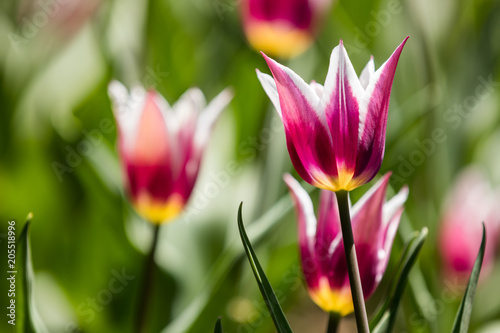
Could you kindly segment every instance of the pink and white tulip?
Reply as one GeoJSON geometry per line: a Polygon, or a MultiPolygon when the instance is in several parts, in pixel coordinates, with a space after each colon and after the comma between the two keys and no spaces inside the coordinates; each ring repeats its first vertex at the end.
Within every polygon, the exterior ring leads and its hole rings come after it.
{"type": "Polygon", "coordinates": [[[457,278],[462,282],[466,282],[471,272],[480,247],[482,236],[482,222],[485,223],[487,239],[485,252],[481,274],[482,279],[487,276],[492,267],[495,256],[495,249],[498,243],[500,234],[500,193],[492,189],[481,169],[471,168],[462,172],[449,193],[441,223],[439,238],[440,251],[444,266],[444,272],[447,278],[457,278]]]}
{"type": "Polygon", "coordinates": [[[249,42],[254,49],[268,53],[274,56],[287,58],[295,56],[305,51],[312,44],[315,39],[316,31],[327,14],[332,1],[330,0],[243,0],[241,6],[244,30],[249,42]]]}
{"type": "MultiPolygon", "coordinates": [[[[335,193],[327,190],[321,190],[318,219],[316,219],[312,202],[308,194],[292,176],[288,174],[283,177],[290,190],[295,205],[298,218],[298,234],[302,268],[310,296],[314,302],[326,312],[334,312],[344,316],[352,313],[354,309],[352,299],[342,236],[339,212],[335,193]]],[[[361,280],[365,299],[371,296],[379,284],[386,269],[388,263],[393,242],[403,210],[403,205],[408,195],[408,190],[405,186],[397,195],[387,202],[385,198],[390,174],[386,174],[354,205],[351,211],[352,224],[361,280]]]]}
{"type": "Polygon", "coordinates": [[[130,94],[120,82],[114,81],[109,84],[109,94],[113,104],[113,110],[118,126],[118,145],[124,173],[127,193],[138,213],[153,223],[159,224],[173,219],[181,212],[189,198],[197,177],[203,152],[208,141],[214,124],[223,110],[232,98],[232,93],[226,89],[207,105],[203,94],[198,88],[191,88],[171,107],[159,93],[153,90],[146,91],[141,87],[132,88],[130,94]]]}
{"type": "Polygon", "coordinates": [[[398,47],[387,61],[375,72],[373,56],[358,78],[341,41],[339,46],[335,47],[331,54],[330,65],[324,86],[314,82],[308,84],[290,69],[264,55],[274,78],[257,70],[259,80],[275,107],[284,124],[288,150],[293,165],[301,177],[309,183],[317,187],[334,191],[344,190],[349,191],[369,182],[379,171],[384,154],[386,127],[390,96],[393,79],[399,58],[407,37],[398,47]]]}

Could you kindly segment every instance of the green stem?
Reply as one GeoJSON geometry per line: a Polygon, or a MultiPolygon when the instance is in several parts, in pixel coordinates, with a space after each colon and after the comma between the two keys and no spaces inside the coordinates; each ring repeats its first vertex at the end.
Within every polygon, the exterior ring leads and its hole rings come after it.
{"type": "Polygon", "coordinates": [[[348,271],[349,278],[354,308],[358,332],[363,333],[369,333],[369,325],[364,300],[361,281],[355,248],[349,209],[348,195],[348,191],[340,191],[336,193],[338,201],[338,205],[343,239],[348,271]]]}
{"type": "Polygon", "coordinates": [[[154,258],[157,245],[158,241],[158,237],[160,226],[159,224],[155,224],[153,237],[152,244],[145,263],[144,270],[142,285],[140,290],[138,306],[137,311],[136,332],[141,333],[146,332],[146,320],[150,302],[152,289],[155,263],[154,258]]]}
{"type": "Polygon", "coordinates": [[[329,314],[329,318],[328,325],[326,333],[336,333],[338,329],[341,318],[340,314],[335,312],[330,312],[329,314]]]}

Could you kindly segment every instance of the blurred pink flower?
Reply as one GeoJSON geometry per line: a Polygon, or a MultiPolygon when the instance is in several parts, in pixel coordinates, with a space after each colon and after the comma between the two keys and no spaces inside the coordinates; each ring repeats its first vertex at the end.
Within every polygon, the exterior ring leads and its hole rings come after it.
{"type": "MultiPolygon", "coordinates": [[[[292,195],[298,217],[298,235],[302,266],[309,293],[314,302],[326,312],[335,312],[344,316],[354,311],[342,238],[337,200],[334,192],[321,190],[318,218],[316,221],[312,202],[308,194],[291,175],[287,174],[284,177],[292,195]]],[[[387,203],[385,198],[390,174],[386,174],[354,205],[351,212],[353,232],[363,290],[365,299],[372,295],[382,278],[387,266],[393,242],[403,210],[403,205],[408,195],[408,190],[406,186],[387,203]]]]}
{"type": "Polygon", "coordinates": [[[300,176],[309,183],[317,187],[334,191],[344,190],[349,191],[369,182],[379,171],[384,154],[387,117],[392,84],[399,57],[407,39],[406,38],[383,65],[376,72],[372,57],[358,78],[341,41],[339,46],[335,47],[331,54],[330,65],[324,87],[314,81],[309,85],[291,70],[264,55],[274,78],[257,70],[258,77],[264,89],[273,103],[284,124],[288,150],[292,162],[300,176]]]}
{"type": "Polygon", "coordinates": [[[245,34],[252,47],[258,51],[263,51],[272,55],[286,58],[295,56],[303,52],[313,43],[317,29],[323,19],[328,13],[332,0],[243,0],[241,9],[245,34]]]}
{"type": "Polygon", "coordinates": [[[147,92],[141,87],[135,87],[129,92],[120,82],[114,81],[109,84],[109,94],[113,103],[113,108],[118,127],[118,145],[122,161],[127,192],[137,212],[150,221],[157,224],[171,220],[179,214],[188,200],[196,180],[202,154],[210,136],[213,125],[232,98],[232,93],[227,89],[222,92],[207,106],[203,93],[198,88],[191,88],[171,107],[159,93],[153,90],[147,92]]]}
{"type": "Polygon", "coordinates": [[[20,24],[24,28],[23,32],[29,32],[30,36],[37,33],[38,29],[42,29],[50,36],[56,35],[61,39],[68,39],[77,33],[94,14],[104,1],[102,0],[43,0],[39,1],[31,0],[23,0],[20,5],[18,13],[20,24]]]}
{"type": "Polygon", "coordinates": [[[447,277],[456,277],[463,281],[467,281],[472,269],[479,250],[482,236],[482,222],[485,221],[487,240],[481,275],[481,279],[488,275],[494,261],[495,249],[498,243],[500,232],[500,193],[493,190],[482,170],[472,167],[462,172],[458,177],[448,196],[441,222],[439,242],[441,256],[444,263],[444,272],[447,277]]]}

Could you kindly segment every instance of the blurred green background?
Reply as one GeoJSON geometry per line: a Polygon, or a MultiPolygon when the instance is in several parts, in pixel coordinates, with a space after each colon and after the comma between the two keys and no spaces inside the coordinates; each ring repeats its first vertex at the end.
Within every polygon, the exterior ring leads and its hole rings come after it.
{"type": "MultiPolygon", "coordinates": [[[[0,7],[0,254],[0,270],[6,272],[6,222],[15,219],[18,235],[28,212],[33,212],[32,243],[36,301],[39,313],[49,332],[132,332],[132,321],[145,253],[148,247],[152,228],[138,217],[124,198],[116,146],[116,133],[106,86],[114,78],[129,86],[138,83],[158,90],[171,104],[190,86],[199,86],[209,100],[227,86],[234,88],[235,98],[218,123],[203,162],[198,181],[185,214],[161,230],[150,332],[212,332],[216,317],[222,316],[226,332],[274,332],[271,320],[266,310],[237,235],[236,216],[239,201],[244,201],[244,217],[251,240],[296,332],[322,332],[328,318],[309,300],[301,279],[296,242],[296,220],[281,174],[293,171],[285,146],[284,133],[277,117],[255,74],[255,68],[270,73],[262,57],[247,45],[241,26],[238,7],[240,0],[81,1],[70,13],[30,0],[2,0],[0,7]]],[[[400,59],[393,86],[388,122],[386,152],[381,172],[393,171],[391,195],[405,183],[411,190],[384,282],[367,305],[371,314],[382,297],[405,238],[413,229],[429,226],[430,234],[406,292],[396,332],[444,332],[450,329],[458,303],[442,296],[448,285],[443,283],[436,243],[438,224],[445,196],[457,173],[467,164],[480,164],[487,170],[494,186],[500,183],[500,1],[488,0],[464,1],[400,0],[335,1],[315,44],[301,56],[283,62],[308,81],[324,82],[331,50],[342,39],[358,74],[373,54],[377,69],[408,34],[409,40],[400,59]],[[443,131],[445,139],[435,140],[432,132],[443,131]]],[[[498,293],[499,267],[480,285],[475,303],[471,332],[500,332],[500,308],[498,293]]],[[[7,306],[7,283],[0,278],[1,307],[7,306]]],[[[14,332],[2,314],[0,332],[14,332]]],[[[353,331],[351,317],[343,322],[344,331],[353,331]]],[[[354,201],[367,189],[363,187],[353,192],[354,201]]],[[[72,1],[53,1],[55,7],[72,1]]]]}

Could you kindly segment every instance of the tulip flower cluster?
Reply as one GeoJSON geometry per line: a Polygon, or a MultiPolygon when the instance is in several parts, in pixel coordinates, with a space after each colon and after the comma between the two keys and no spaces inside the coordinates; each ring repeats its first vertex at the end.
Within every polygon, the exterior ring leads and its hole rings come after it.
{"type": "Polygon", "coordinates": [[[389,175],[384,176],[353,208],[353,212],[349,215],[348,192],[372,180],[380,170],[385,148],[385,135],[391,88],[398,60],[407,39],[405,39],[383,65],[375,71],[373,56],[358,78],[342,42],[332,51],[329,68],[324,85],[314,82],[308,84],[291,70],[263,54],[273,77],[257,71],[258,78],[276,109],[284,125],[288,151],[292,162],[298,174],[306,181],[322,190],[321,195],[318,221],[314,215],[313,205],[307,194],[290,175],[284,176],[295,202],[299,223],[299,241],[303,270],[311,299],[325,311],[343,316],[355,311],[359,331],[368,331],[368,323],[363,300],[371,295],[380,281],[386,268],[392,244],[408,192],[405,188],[389,202],[384,204],[389,175]],[[336,191],[344,198],[337,203],[336,191]],[[342,217],[341,211],[347,211],[348,216],[342,217]]]}

